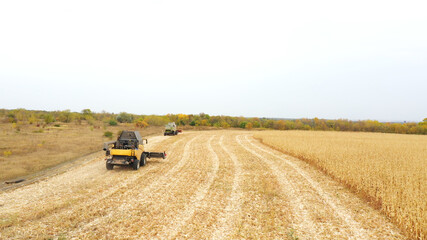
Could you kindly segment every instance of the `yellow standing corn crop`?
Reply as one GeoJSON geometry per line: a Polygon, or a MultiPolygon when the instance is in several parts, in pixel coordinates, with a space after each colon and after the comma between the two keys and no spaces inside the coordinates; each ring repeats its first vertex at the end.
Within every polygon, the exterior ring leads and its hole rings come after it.
{"type": "Polygon", "coordinates": [[[309,131],[265,131],[254,134],[256,138],[276,149],[309,162],[336,178],[354,190],[377,203],[380,208],[404,230],[412,237],[422,239],[427,239],[427,136],[419,135],[408,135],[373,133],[335,132],[309,131]]]}

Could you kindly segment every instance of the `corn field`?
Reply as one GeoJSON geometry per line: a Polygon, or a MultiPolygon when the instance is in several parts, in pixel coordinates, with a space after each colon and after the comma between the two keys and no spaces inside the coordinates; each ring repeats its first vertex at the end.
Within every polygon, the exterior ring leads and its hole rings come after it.
{"type": "Polygon", "coordinates": [[[427,140],[427,136],[369,133],[294,131],[263,131],[254,135],[264,143],[276,149],[315,165],[330,175],[349,186],[356,192],[361,194],[378,207],[410,236],[422,239],[427,239],[427,140]]]}

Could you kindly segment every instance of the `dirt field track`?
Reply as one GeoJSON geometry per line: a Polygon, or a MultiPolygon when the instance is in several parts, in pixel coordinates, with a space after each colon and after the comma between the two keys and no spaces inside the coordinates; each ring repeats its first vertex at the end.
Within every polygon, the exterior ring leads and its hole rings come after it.
{"type": "Polygon", "coordinates": [[[189,132],[173,137],[158,136],[149,138],[148,151],[167,151],[168,157],[164,160],[151,160],[137,171],[123,167],[116,167],[111,171],[106,170],[103,155],[54,176],[16,189],[0,192],[0,239],[56,238],[61,239],[337,239],[405,239],[396,228],[382,215],[340,185],[305,163],[264,146],[253,138],[249,131],[207,131],[203,132],[189,132]]]}

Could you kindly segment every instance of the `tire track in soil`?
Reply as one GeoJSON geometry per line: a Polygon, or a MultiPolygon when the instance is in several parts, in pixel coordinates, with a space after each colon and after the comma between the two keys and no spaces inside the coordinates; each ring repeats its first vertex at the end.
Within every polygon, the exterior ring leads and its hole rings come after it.
{"type": "MultiPolygon", "coordinates": [[[[50,178],[31,184],[33,185],[24,186],[14,191],[1,193],[1,202],[7,202],[7,206],[12,209],[17,210],[25,211],[25,209],[34,209],[34,205],[39,203],[41,201],[45,201],[50,200],[54,203],[54,199],[62,196],[70,191],[70,186],[76,185],[80,187],[82,185],[92,177],[95,167],[90,167],[90,165],[97,165],[103,157],[97,157],[95,158],[83,163],[77,167],[73,167],[61,174],[55,175],[50,178]],[[73,179],[72,176],[75,172],[79,175],[79,179],[73,179]],[[43,186],[48,184],[48,181],[51,182],[47,192],[44,190],[47,188],[43,186]],[[31,191],[31,199],[25,196],[31,191]]],[[[97,169],[97,175],[103,175],[105,171],[100,171],[97,169]]],[[[158,140],[153,144],[155,145],[159,142],[158,140]]],[[[45,212],[50,212],[46,209],[44,209],[45,212]]]]}
{"type": "MultiPolygon", "coordinates": [[[[183,154],[181,159],[178,164],[174,166],[174,170],[169,172],[168,175],[161,176],[161,179],[154,182],[149,186],[137,191],[131,197],[136,204],[122,205],[123,211],[115,211],[113,215],[105,220],[106,224],[100,228],[98,225],[97,230],[108,234],[112,233],[112,236],[121,236],[125,238],[135,238],[133,239],[148,238],[150,239],[155,238],[158,228],[169,222],[165,220],[172,211],[171,205],[177,204],[173,201],[184,202],[185,199],[179,199],[175,196],[176,188],[182,187],[182,183],[187,179],[189,174],[186,170],[193,164],[191,160],[198,145],[188,141],[186,145],[183,149],[183,154]],[[125,229],[122,223],[124,219],[128,223],[125,229]],[[142,235],[144,237],[136,237],[142,235]]],[[[84,234],[92,234],[92,230],[88,229],[84,234]]],[[[196,136],[193,141],[201,136],[196,136]]]]}
{"type": "MultiPolygon", "coordinates": [[[[12,226],[11,231],[11,235],[15,235],[17,233],[23,234],[22,238],[31,236],[42,233],[42,236],[46,237],[58,234],[59,228],[54,225],[62,222],[67,219],[71,221],[65,228],[73,228],[82,223],[90,220],[90,216],[87,216],[88,212],[94,214],[102,214],[104,209],[96,204],[102,202],[109,198],[113,198],[117,194],[123,194],[134,181],[153,171],[157,170],[156,166],[152,166],[148,165],[148,169],[144,168],[145,172],[132,172],[135,173],[131,175],[127,174],[133,170],[119,169],[116,172],[111,172],[104,169],[103,174],[97,176],[99,181],[102,182],[106,180],[114,182],[111,189],[106,188],[104,184],[97,182],[91,182],[91,184],[103,188],[98,190],[101,192],[99,197],[99,193],[94,195],[84,195],[84,192],[79,196],[78,201],[74,201],[63,204],[64,207],[60,207],[51,211],[45,211],[43,215],[20,222],[16,226],[12,226]],[[117,175],[121,175],[125,178],[120,182],[116,182],[117,175]],[[25,231],[16,231],[26,225],[25,231]],[[73,223],[78,219],[82,220],[77,223],[73,223]],[[94,209],[94,205],[99,208],[94,209]]],[[[64,227],[65,226],[60,226],[61,232],[64,232],[64,227]]],[[[157,145],[161,141],[157,141],[152,145],[157,145]]],[[[84,166],[90,171],[90,166],[84,166]]],[[[95,166],[97,167],[101,167],[106,164],[101,164],[101,166],[95,166]]],[[[55,188],[50,191],[55,192],[55,188]]],[[[46,202],[46,199],[41,200],[46,202]]],[[[177,141],[173,144],[176,145],[177,141]]],[[[97,193],[96,188],[95,191],[97,193]]]]}
{"type": "Polygon", "coordinates": [[[98,158],[45,180],[0,194],[0,222],[13,218],[15,213],[18,218],[8,226],[0,228],[0,239],[41,239],[66,237],[72,239],[196,239],[287,239],[292,228],[300,239],[379,239],[383,238],[404,239],[401,235],[390,233],[392,226],[385,218],[381,222],[378,212],[368,211],[361,201],[356,207],[352,207],[356,201],[354,196],[335,198],[337,185],[330,184],[323,175],[295,160],[289,159],[283,154],[253,140],[250,135],[239,131],[215,131],[192,133],[170,138],[157,137],[149,147],[168,149],[168,160],[151,161],[137,172],[123,167],[112,171],[105,170],[105,162],[98,158]],[[373,221],[363,221],[363,216],[372,217],[373,221]]]}
{"type": "MultiPolygon", "coordinates": [[[[229,166],[233,165],[232,160],[228,158],[225,152],[222,151],[217,139],[216,137],[212,142],[212,147],[216,153],[219,159],[219,168],[216,176],[212,184],[204,198],[203,202],[193,215],[182,227],[176,237],[176,239],[207,239],[211,236],[220,213],[223,212],[227,204],[227,200],[231,194],[231,187],[233,183],[234,169],[229,166]]],[[[205,157],[209,157],[209,152],[207,144],[204,144],[203,155],[199,155],[197,158],[197,162],[203,161],[207,163],[203,171],[208,172],[212,167],[212,161],[207,161],[205,157]]],[[[207,176],[199,180],[202,181],[206,181],[207,176]]],[[[223,135],[223,131],[218,134],[223,135]]],[[[211,136],[210,132],[206,134],[211,136]]]]}
{"type": "Polygon", "coordinates": [[[313,222],[306,208],[303,203],[303,200],[297,192],[296,187],[287,177],[284,173],[279,170],[275,165],[266,159],[262,156],[246,146],[241,142],[240,137],[243,135],[239,135],[235,137],[239,145],[265,163],[268,167],[273,173],[280,183],[281,187],[281,191],[286,195],[289,200],[289,203],[292,208],[293,219],[292,223],[297,233],[301,233],[308,239],[318,239],[317,234],[320,230],[319,226],[313,222]]]}
{"type": "MultiPolygon", "coordinates": [[[[151,187],[142,189],[132,198],[137,199],[137,204],[125,208],[123,212],[115,212],[119,215],[111,218],[110,226],[104,230],[109,232],[113,231],[115,236],[125,236],[125,238],[133,238],[137,239],[144,238],[152,239],[156,237],[160,228],[171,221],[165,219],[173,219],[175,215],[174,211],[183,207],[175,207],[179,203],[185,203],[188,198],[182,198],[181,195],[187,194],[191,195],[193,190],[196,191],[197,185],[193,184],[182,190],[183,184],[191,181],[193,176],[189,170],[193,164],[192,160],[197,152],[198,145],[190,142],[191,146],[187,145],[183,152],[183,156],[178,165],[173,172],[169,172],[169,176],[164,176],[164,179],[155,182],[151,187]],[[132,223],[128,228],[123,228],[120,221],[115,221],[118,217],[132,223]],[[179,197],[177,193],[181,194],[179,197]]],[[[197,136],[193,140],[200,138],[202,136],[197,136]]],[[[199,139],[197,142],[203,141],[199,139]]]]}
{"type": "Polygon", "coordinates": [[[261,161],[254,155],[247,151],[238,142],[235,135],[242,132],[233,132],[233,140],[228,146],[231,148],[229,150],[238,156],[238,160],[242,165],[242,190],[243,194],[241,207],[242,211],[239,217],[232,236],[233,239],[287,239],[291,222],[291,207],[289,204],[289,199],[281,191],[281,186],[279,181],[272,171],[261,161]]]}
{"type": "MultiPolygon", "coordinates": [[[[219,166],[219,160],[218,156],[213,149],[211,142],[217,136],[213,135],[215,136],[211,136],[207,143],[207,147],[209,152],[210,158],[212,161],[212,167],[207,176],[207,180],[202,183],[195,193],[186,204],[183,211],[181,211],[179,215],[175,215],[175,218],[169,224],[165,225],[168,228],[163,229],[162,233],[156,236],[160,239],[175,239],[180,230],[189,220],[194,214],[196,210],[203,207],[203,201],[208,192],[211,187],[218,172],[219,166]]],[[[207,203],[205,201],[205,206],[207,203]]]]}
{"type": "MultiPolygon", "coordinates": [[[[167,199],[163,202],[164,198],[163,194],[168,194],[170,189],[178,184],[188,181],[197,188],[199,181],[192,181],[194,170],[190,167],[196,163],[194,160],[183,166],[183,171],[178,171],[176,175],[170,176],[173,180],[173,184],[167,185],[167,191],[161,186],[152,189],[161,193],[154,196],[145,195],[145,199],[140,199],[143,203],[154,204],[158,201],[162,203],[154,208],[158,212],[150,211],[156,215],[149,216],[141,214],[145,211],[138,208],[136,213],[126,211],[126,206],[123,213],[114,208],[114,215],[118,218],[112,217],[95,223],[84,232],[80,232],[74,235],[75,238],[116,238],[119,236],[122,238],[136,238],[132,231],[143,229],[147,230],[143,238],[157,235],[153,225],[164,225],[168,222],[162,222],[162,218],[166,218],[173,219],[174,215],[170,216],[169,211],[175,211],[167,205],[174,203],[167,199]],[[140,221],[127,221],[136,215],[136,220],[146,219],[146,222],[140,221]]],[[[85,209],[71,209],[70,215],[80,214],[82,216],[63,216],[66,214],[60,214],[51,218],[59,222],[71,218],[75,218],[71,225],[57,224],[54,230],[50,229],[46,230],[47,226],[39,224],[36,228],[41,226],[42,230],[28,233],[24,236],[34,236],[36,233],[45,238],[56,235],[56,237],[67,236],[67,232],[72,229],[78,229],[81,225],[91,221],[91,219],[111,213],[112,212],[104,206],[109,205],[117,206],[117,202],[123,203],[122,201],[129,203],[129,197],[135,198],[136,197],[128,191],[123,192],[121,191],[112,196],[101,200],[93,205],[85,209]]],[[[262,223],[265,221],[270,222],[270,218],[276,213],[278,204],[272,205],[271,200],[264,197],[266,187],[259,185],[264,183],[260,179],[253,181],[253,176],[246,176],[246,182],[250,183],[254,182],[256,186],[249,186],[249,191],[255,191],[254,194],[250,193],[246,195],[245,202],[245,206],[249,206],[252,212],[242,217],[249,221],[249,224],[241,227],[245,232],[243,236],[261,236],[257,233],[269,234],[272,228],[264,227],[262,223]],[[274,206],[275,211],[269,211],[270,206],[274,206]],[[258,207],[259,203],[263,207],[258,207]]],[[[185,202],[192,196],[193,192],[182,189],[176,192],[185,192],[179,201],[185,202]]],[[[257,171],[265,172],[265,167],[258,163],[254,162],[248,162],[249,167],[255,167],[257,171]]],[[[201,156],[205,157],[207,150],[198,148],[191,155],[201,156]]],[[[129,172],[117,172],[112,179],[126,180],[123,175],[129,174],[129,172]]],[[[160,171],[155,170],[151,172],[154,176],[160,171]]],[[[211,168],[210,164],[199,170],[211,168]]],[[[100,188],[109,188],[100,183],[100,188]]],[[[104,165],[100,165],[101,169],[105,169],[104,165]]],[[[263,174],[262,178],[269,177],[266,175],[263,174]]],[[[267,188],[271,179],[266,179],[268,182],[267,188]]],[[[238,222],[242,225],[242,220],[238,222]]],[[[191,152],[189,148],[187,153],[191,152]]],[[[52,224],[52,221],[46,224],[52,224]]]]}
{"type": "MultiPolygon", "coordinates": [[[[257,149],[274,157],[279,159],[288,165],[304,179],[323,201],[325,205],[326,203],[332,209],[337,216],[343,220],[348,227],[351,232],[349,236],[345,236],[349,239],[369,239],[368,235],[366,231],[359,223],[354,220],[347,210],[340,206],[334,199],[321,188],[319,184],[312,180],[303,170],[293,163],[287,159],[283,157],[279,156],[256,145],[248,139],[248,135],[245,135],[245,139],[248,144],[257,149]]],[[[275,163],[270,160],[265,159],[266,163],[277,169],[280,175],[280,171],[275,163]]],[[[254,153],[261,157],[262,156],[255,152],[254,153]]]]}
{"type": "Polygon", "coordinates": [[[242,201],[243,197],[243,193],[241,187],[243,179],[242,173],[243,175],[242,165],[237,158],[235,154],[228,149],[223,143],[223,136],[220,137],[219,145],[232,161],[234,170],[234,174],[232,188],[230,197],[227,200],[228,202],[223,212],[221,212],[217,221],[213,234],[211,235],[211,239],[229,239],[236,225],[236,218],[240,215],[241,211],[242,201]]]}
{"type": "MultiPolygon", "coordinates": [[[[188,159],[188,153],[192,143],[199,137],[195,135],[191,140],[187,141],[182,150],[182,157],[177,161],[173,161],[175,151],[171,151],[174,149],[182,142],[186,140],[185,138],[175,142],[170,151],[173,153],[168,155],[168,161],[174,163],[171,168],[166,171],[166,173],[160,175],[156,172],[152,172],[150,179],[141,179],[145,177],[143,175],[138,180],[144,180],[142,181],[136,181],[137,183],[126,191],[127,194],[124,194],[113,200],[117,204],[110,207],[109,213],[98,217],[80,227],[75,231],[70,233],[69,236],[74,237],[84,237],[91,236],[95,231],[95,233],[101,229],[106,228],[106,229],[110,228],[110,231],[102,231],[108,236],[110,232],[117,230],[110,227],[113,219],[123,219],[119,214],[130,213],[139,205],[131,204],[133,199],[133,203],[138,202],[134,199],[138,199],[143,195],[148,196],[154,192],[158,185],[169,184],[168,182],[171,177],[183,167],[188,159]],[[139,182],[148,183],[147,185],[139,184],[139,182]]],[[[126,236],[126,231],[121,235],[115,235],[118,236],[126,236]]],[[[136,224],[139,221],[135,221],[136,224]]],[[[100,237],[95,235],[94,237],[100,237]]]]}
{"type": "MultiPolygon", "coordinates": [[[[103,191],[101,194],[101,196],[95,195],[96,198],[89,202],[83,200],[81,201],[75,201],[75,200],[70,203],[63,204],[58,207],[55,211],[48,211],[44,210],[46,204],[47,205],[50,203],[45,201],[50,200],[49,196],[40,200],[43,204],[41,209],[45,211],[40,217],[36,214],[35,218],[30,219],[25,221],[30,223],[29,224],[21,223],[21,225],[30,226],[30,229],[26,229],[26,234],[30,236],[38,232],[31,231],[31,227],[40,231],[44,232],[43,236],[47,237],[52,235],[52,226],[64,219],[59,218],[55,221],[48,221],[52,218],[58,218],[58,216],[69,215],[64,218],[72,217],[71,212],[77,208],[82,208],[87,207],[99,201],[101,201],[115,193],[122,185],[116,184],[115,188],[105,194],[103,191]]],[[[98,162],[95,162],[94,166],[85,166],[84,170],[90,173],[94,171],[99,174],[100,172],[99,169],[103,169],[99,175],[97,177],[99,178],[104,177],[106,172],[105,168],[105,164],[98,164],[98,162]]],[[[49,179],[51,180],[44,183],[42,183],[40,189],[46,188],[54,194],[61,190],[63,184],[60,181],[60,190],[54,183],[49,186],[49,182],[55,182],[55,179],[49,179]]],[[[113,180],[117,176],[111,172],[108,172],[111,174],[106,175],[108,178],[113,180]]],[[[94,185],[99,187],[103,187],[103,184],[92,184],[95,182],[90,182],[91,186],[94,185]]],[[[88,196],[79,193],[79,199],[81,199],[88,196]]],[[[82,188],[89,187],[85,185],[79,184],[78,186],[82,188]]],[[[62,179],[68,175],[61,175],[57,177],[62,179]]],[[[67,174],[72,175],[73,171],[67,174]]],[[[55,199],[60,200],[57,196],[55,199]]],[[[135,173],[133,177],[137,176],[135,173]]],[[[68,195],[63,198],[69,197],[68,195]]],[[[12,230],[12,235],[14,232],[12,230]]],[[[152,144],[156,145],[157,143],[152,144]]],[[[33,209],[29,209],[30,211],[33,209]]],[[[129,178],[125,179],[128,180],[129,178]]]]}

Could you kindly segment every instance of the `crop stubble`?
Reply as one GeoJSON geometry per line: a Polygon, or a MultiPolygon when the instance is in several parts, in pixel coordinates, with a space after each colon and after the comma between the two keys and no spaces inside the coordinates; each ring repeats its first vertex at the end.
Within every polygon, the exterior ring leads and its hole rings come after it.
{"type": "Polygon", "coordinates": [[[11,191],[0,193],[0,218],[4,219],[1,226],[0,238],[37,238],[62,237],[79,239],[83,238],[172,239],[285,239],[291,234],[302,239],[342,238],[377,239],[385,237],[403,239],[398,230],[382,216],[338,184],[306,164],[262,145],[245,132],[237,131],[209,131],[205,132],[189,132],[173,137],[156,137],[150,140],[149,149],[155,151],[168,150],[168,159],[149,161],[146,166],[134,171],[129,168],[116,168],[112,171],[105,170],[105,160],[96,159],[60,175],[11,191]]]}

